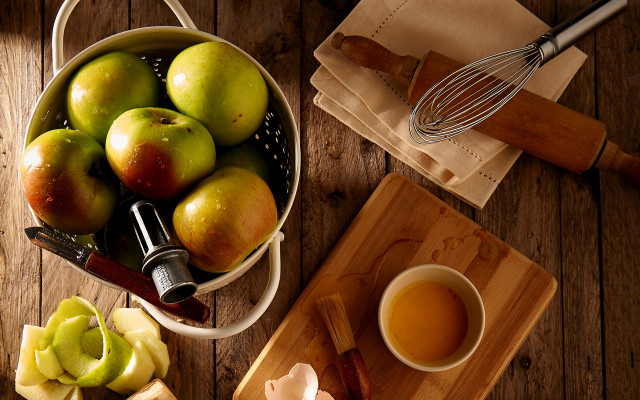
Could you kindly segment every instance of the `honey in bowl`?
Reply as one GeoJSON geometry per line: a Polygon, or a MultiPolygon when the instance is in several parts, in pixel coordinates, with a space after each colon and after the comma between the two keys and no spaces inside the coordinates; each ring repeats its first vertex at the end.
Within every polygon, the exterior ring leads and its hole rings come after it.
{"type": "Polygon", "coordinates": [[[446,266],[434,264],[425,264],[410,268],[402,272],[389,282],[380,299],[378,310],[378,324],[384,344],[397,359],[409,367],[422,371],[437,372],[456,367],[470,357],[480,343],[484,331],[485,319],[484,305],[480,294],[471,281],[455,269],[446,266]]]}
{"type": "Polygon", "coordinates": [[[400,291],[393,299],[389,308],[388,329],[391,339],[399,350],[408,358],[417,363],[424,363],[438,361],[446,358],[453,354],[461,345],[466,337],[468,326],[468,318],[466,309],[463,301],[453,289],[441,283],[433,281],[421,281],[410,285],[400,291]]]}

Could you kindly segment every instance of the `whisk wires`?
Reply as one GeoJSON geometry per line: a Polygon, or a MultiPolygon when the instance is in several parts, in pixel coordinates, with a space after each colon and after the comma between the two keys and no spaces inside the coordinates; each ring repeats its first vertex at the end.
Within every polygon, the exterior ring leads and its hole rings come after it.
{"type": "Polygon", "coordinates": [[[541,64],[542,60],[539,48],[535,45],[530,45],[520,49],[511,50],[490,56],[474,62],[454,72],[435,85],[425,93],[413,109],[410,118],[410,134],[417,143],[435,143],[449,138],[469,129],[489,117],[497,111],[521,89],[541,64]]]}

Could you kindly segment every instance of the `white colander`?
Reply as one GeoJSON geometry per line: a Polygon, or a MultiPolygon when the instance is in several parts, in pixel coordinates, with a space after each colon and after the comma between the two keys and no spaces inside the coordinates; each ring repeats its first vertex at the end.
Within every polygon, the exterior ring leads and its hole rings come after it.
{"type": "MultiPolygon", "coordinates": [[[[213,339],[227,337],[241,332],[257,321],[266,310],[275,296],[279,282],[281,269],[280,244],[284,237],[280,230],[291,209],[299,183],[300,167],[300,141],[293,114],[280,88],[266,70],[250,56],[233,44],[229,43],[248,57],[258,67],[266,82],[270,92],[269,108],[263,124],[249,141],[260,147],[264,154],[268,154],[277,176],[271,185],[279,206],[279,217],[277,225],[270,237],[239,265],[229,272],[198,283],[198,293],[208,292],[226,285],[239,277],[258,261],[269,247],[270,274],[266,289],[258,302],[250,312],[232,325],[208,329],[186,325],[171,318],[154,306],[141,299],[136,298],[158,322],[173,332],[190,337],[213,339]]],[[[66,0],[62,5],[55,20],[52,37],[53,77],[39,98],[29,120],[25,134],[24,147],[45,131],[63,125],[61,116],[64,112],[64,100],[68,81],[77,69],[92,59],[105,53],[115,51],[150,54],[154,52],[178,51],[198,43],[209,41],[227,42],[217,36],[197,30],[192,20],[177,0],[164,0],[175,14],[183,27],[163,26],[129,30],[106,38],[85,49],[64,65],[63,56],[63,34],[69,15],[80,0],[66,0]]],[[[75,269],[86,276],[103,284],[120,290],[124,289],[69,263],[75,269]]],[[[31,211],[37,224],[42,226],[43,222],[31,211]]]]}

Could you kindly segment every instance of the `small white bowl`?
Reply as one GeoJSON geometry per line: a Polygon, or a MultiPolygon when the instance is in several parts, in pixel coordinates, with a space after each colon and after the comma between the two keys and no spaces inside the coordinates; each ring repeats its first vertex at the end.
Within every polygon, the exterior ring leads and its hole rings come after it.
{"type": "Polygon", "coordinates": [[[417,370],[435,372],[450,369],[462,363],[474,352],[481,340],[484,331],[485,321],[485,315],[484,306],[480,295],[476,288],[465,276],[453,269],[445,266],[433,264],[416,266],[404,271],[394,278],[389,284],[382,295],[379,305],[378,319],[380,332],[387,347],[395,357],[405,364],[417,370]],[[468,326],[467,333],[460,347],[451,355],[441,360],[431,362],[417,363],[405,357],[393,342],[388,327],[389,309],[392,301],[400,291],[410,285],[422,281],[433,281],[443,284],[456,292],[463,302],[466,308],[468,317],[468,326]]]}

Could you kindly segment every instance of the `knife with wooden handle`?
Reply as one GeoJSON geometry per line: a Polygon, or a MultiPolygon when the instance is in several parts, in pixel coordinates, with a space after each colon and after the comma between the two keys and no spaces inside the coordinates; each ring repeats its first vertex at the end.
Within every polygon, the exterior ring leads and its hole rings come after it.
{"type": "Polygon", "coordinates": [[[161,302],[152,278],[109,259],[101,254],[64,237],[58,233],[42,227],[27,227],[25,232],[32,243],[39,247],[55,254],[99,277],[119,286],[167,312],[177,316],[201,323],[205,323],[210,315],[210,308],[194,297],[190,297],[180,303],[168,304],[161,302]]]}
{"type": "MultiPolygon", "coordinates": [[[[492,116],[475,126],[475,130],[521,149],[526,152],[570,171],[580,174],[594,167],[605,170],[613,170],[621,173],[640,186],[640,158],[621,151],[616,144],[606,140],[606,127],[602,122],[528,91],[522,90],[492,116]]],[[[355,63],[370,69],[378,70],[391,74],[402,84],[408,87],[409,100],[411,104],[416,104],[425,92],[441,80],[464,65],[432,50],[419,59],[410,55],[402,56],[394,53],[371,39],[360,36],[345,36],[341,33],[336,33],[332,40],[332,46],[336,49],[340,49],[345,56],[355,63]]]]}

